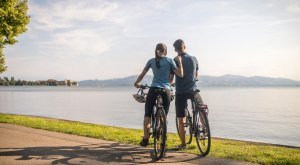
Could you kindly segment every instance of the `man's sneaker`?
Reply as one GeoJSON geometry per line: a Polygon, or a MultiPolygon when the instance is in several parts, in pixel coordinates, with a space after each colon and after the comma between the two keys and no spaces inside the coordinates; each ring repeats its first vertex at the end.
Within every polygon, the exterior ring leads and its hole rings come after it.
{"type": "Polygon", "coordinates": [[[149,139],[145,139],[143,138],[140,143],[141,146],[144,147],[148,146],[149,144],[149,139]]]}

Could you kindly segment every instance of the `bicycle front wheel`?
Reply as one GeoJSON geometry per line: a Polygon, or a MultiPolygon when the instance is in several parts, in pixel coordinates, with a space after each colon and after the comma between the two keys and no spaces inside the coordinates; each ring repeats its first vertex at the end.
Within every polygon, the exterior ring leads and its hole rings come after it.
{"type": "Polygon", "coordinates": [[[202,156],[206,156],[209,153],[211,144],[211,136],[210,131],[209,124],[207,116],[205,112],[201,110],[197,110],[195,113],[195,132],[196,142],[199,150],[202,156]]]}
{"type": "MultiPolygon", "coordinates": [[[[189,136],[186,136],[186,144],[190,144],[192,140],[192,119],[188,110],[186,108],[185,110],[185,117],[186,115],[184,122],[184,127],[187,127],[186,132],[186,134],[189,136]]],[[[179,119],[176,115],[176,120],[175,118],[177,131],[179,137],[180,137],[179,130],[179,119]]]]}
{"type": "Polygon", "coordinates": [[[156,114],[155,119],[156,121],[154,131],[155,129],[154,136],[154,159],[157,160],[161,159],[164,155],[166,148],[166,140],[167,126],[166,115],[164,109],[161,109],[157,111],[157,116],[156,114]]]}

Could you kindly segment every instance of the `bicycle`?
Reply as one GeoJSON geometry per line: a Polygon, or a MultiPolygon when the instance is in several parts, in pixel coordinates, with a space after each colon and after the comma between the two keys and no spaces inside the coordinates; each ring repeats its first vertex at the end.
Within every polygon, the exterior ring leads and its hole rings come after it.
{"type": "MultiPolygon", "coordinates": [[[[208,111],[208,106],[204,104],[197,104],[196,99],[192,98],[187,99],[191,101],[191,107],[193,115],[191,118],[191,116],[187,106],[185,112],[185,116],[184,127],[188,127],[187,131],[189,136],[187,139],[187,143],[185,144],[189,144],[193,141],[192,140],[193,135],[196,139],[196,142],[199,150],[202,156],[206,156],[209,153],[211,145],[211,137],[208,118],[208,114],[209,110],[208,111]]],[[[178,136],[179,134],[178,124],[179,122],[177,116],[176,117],[176,125],[178,136]]],[[[195,93],[200,92],[200,90],[196,90],[195,93]]]]}
{"type": "MultiPolygon", "coordinates": [[[[154,150],[153,157],[156,161],[157,160],[161,159],[164,155],[166,151],[166,142],[167,136],[166,138],[167,128],[167,123],[166,114],[162,104],[162,98],[161,94],[165,92],[165,90],[163,89],[157,89],[154,91],[158,94],[151,118],[150,136],[149,137],[153,138],[154,144],[154,150]]],[[[146,101],[146,97],[147,93],[144,92],[145,89],[150,88],[150,87],[146,85],[142,85],[137,93],[138,94],[133,95],[135,99],[139,102],[143,103],[146,101]]]]}

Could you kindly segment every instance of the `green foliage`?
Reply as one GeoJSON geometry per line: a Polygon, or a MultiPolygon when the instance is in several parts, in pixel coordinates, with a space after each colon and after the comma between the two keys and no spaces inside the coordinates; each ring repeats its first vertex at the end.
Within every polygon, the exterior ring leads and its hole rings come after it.
{"type": "Polygon", "coordinates": [[[7,67],[5,65],[5,59],[2,48],[0,46],[0,73],[4,72],[5,71],[7,67]]]}
{"type": "MultiPolygon", "coordinates": [[[[139,142],[143,133],[142,130],[122,128],[92,124],[69,121],[45,118],[3,114],[0,113],[0,123],[7,123],[25,126],[35,128],[71,134],[96,138],[124,143],[128,143],[138,145],[139,142]]],[[[213,138],[211,150],[209,156],[215,157],[232,159],[251,162],[262,164],[270,164],[274,165],[278,164],[300,164],[300,148],[292,148],[256,143],[248,142],[213,138]]],[[[168,133],[167,148],[173,148],[180,143],[180,141],[177,134],[168,133]]],[[[180,151],[189,153],[200,154],[194,140],[188,147],[187,149],[180,151]]]]}
{"type": "Polygon", "coordinates": [[[13,37],[15,37],[22,33],[26,31],[26,26],[29,22],[29,17],[27,14],[28,8],[27,4],[27,0],[1,0],[0,5],[0,34],[0,46],[3,47],[7,44],[13,44],[17,42],[17,40],[13,37]]]}
{"type": "Polygon", "coordinates": [[[18,79],[17,82],[14,77],[11,77],[10,79],[6,77],[3,77],[3,80],[0,76],[0,87],[1,85],[6,86],[21,86],[25,85],[34,86],[78,86],[78,85],[77,81],[68,80],[62,81],[53,80],[53,79],[42,81],[30,81],[22,80],[18,79]]]}
{"type": "Polygon", "coordinates": [[[28,8],[27,4],[27,0],[1,0],[0,3],[0,73],[4,72],[6,69],[5,62],[5,58],[3,54],[3,50],[4,46],[8,44],[11,45],[16,43],[17,41],[15,37],[24,32],[27,30],[26,27],[30,20],[30,18],[27,14],[28,8]]]}
{"type": "Polygon", "coordinates": [[[0,76],[0,87],[1,85],[8,86],[22,86],[23,84],[24,83],[19,80],[17,82],[13,76],[12,78],[11,76],[10,81],[8,77],[3,77],[3,80],[0,76]]]}

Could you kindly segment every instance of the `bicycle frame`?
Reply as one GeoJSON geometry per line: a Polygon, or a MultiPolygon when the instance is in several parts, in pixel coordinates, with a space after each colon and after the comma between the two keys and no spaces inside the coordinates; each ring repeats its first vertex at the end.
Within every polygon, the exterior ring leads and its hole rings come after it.
{"type": "MultiPolygon", "coordinates": [[[[192,142],[193,136],[195,137],[198,148],[202,156],[206,156],[209,152],[211,144],[211,137],[208,118],[208,108],[205,104],[197,102],[197,98],[193,97],[188,97],[187,102],[187,103],[191,102],[190,107],[188,106],[189,104],[186,105],[185,110],[185,116],[186,118],[184,120],[185,122],[183,126],[188,128],[188,136],[189,134],[186,144],[190,144],[192,142]]],[[[181,136],[179,130],[179,119],[176,115],[176,124],[178,135],[181,136]]]]}
{"type": "Polygon", "coordinates": [[[195,100],[194,99],[187,99],[190,100],[191,104],[192,114],[193,117],[192,118],[193,120],[191,124],[192,124],[192,135],[193,133],[196,137],[196,128],[195,130],[196,126],[196,121],[197,123],[196,118],[195,114],[196,115],[195,100]]]}
{"type": "MultiPolygon", "coordinates": [[[[155,89],[156,94],[157,92],[157,97],[153,109],[153,113],[151,114],[150,125],[150,130],[149,134],[154,140],[154,159],[157,160],[161,159],[166,151],[166,138],[167,126],[166,121],[167,123],[166,115],[163,106],[162,93],[165,92],[163,89],[155,89]]],[[[141,95],[146,96],[146,93],[144,93],[144,89],[149,88],[151,87],[147,86],[141,86],[138,92],[138,94],[140,93],[141,95]]]]}
{"type": "MultiPolygon", "coordinates": [[[[209,112],[204,111],[204,109],[208,110],[206,105],[201,105],[201,107],[197,108],[196,109],[195,104],[196,100],[194,99],[187,99],[190,100],[191,104],[192,114],[192,120],[193,118],[192,125],[192,134],[193,132],[194,136],[197,136],[197,133],[195,127],[196,129],[196,123],[199,121],[195,121],[199,118],[196,117],[197,111],[203,111],[207,114],[209,112]]],[[[204,122],[202,118],[200,118],[202,124],[204,122]]],[[[187,110],[189,110],[188,107],[187,110]]]]}
{"type": "Polygon", "coordinates": [[[152,137],[155,136],[156,136],[156,135],[157,130],[154,129],[158,127],[157,126],[158,123],[156,118],[158,117],[158,112],[159,114],[163,107],[162,104],[162,99],[160,94],[158,94],[155,105],[155,107],[151,116],[151,123],[152,133],[153,131],[152,137]]]}

